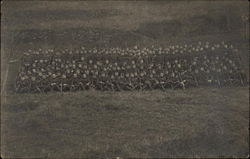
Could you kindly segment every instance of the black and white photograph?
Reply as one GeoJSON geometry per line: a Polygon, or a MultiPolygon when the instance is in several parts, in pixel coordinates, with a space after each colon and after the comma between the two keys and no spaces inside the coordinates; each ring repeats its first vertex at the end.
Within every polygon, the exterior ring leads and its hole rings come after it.
{"type": "Polygon", "coordinates": [[[243,0],[103,0],[61,0],[1,0],[1,158],[6,159],[31,159],[40,158],[63,159],[97,158],[112,159],[139,158],[249,158],[249,0],[243,0]]]}

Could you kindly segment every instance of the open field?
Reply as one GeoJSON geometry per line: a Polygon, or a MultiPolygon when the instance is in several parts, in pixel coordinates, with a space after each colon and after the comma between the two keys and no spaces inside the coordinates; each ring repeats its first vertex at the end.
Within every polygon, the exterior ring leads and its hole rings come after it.
{"type": "Polygon", "coordinates": [[[248,88],[226,88],[222,89],[212,88],[198,88],[200,89],[180,90],[163,92],[161,91],[133,92],[105,92],[107,93],[93,91],[70,93],[28,94],[10,95],[2,110],[2,115],[4,115],[2,138],[2,153],[3,157],[10,157],[15,158],[22,157],[62,157],[66,158],[73,157],[90,157],[94,158],[99,157],[114,157],[118,156],[129,157],[175,157],[246,157],[248,154],[249,139],[248,134],[249,105],[248,88]]]}

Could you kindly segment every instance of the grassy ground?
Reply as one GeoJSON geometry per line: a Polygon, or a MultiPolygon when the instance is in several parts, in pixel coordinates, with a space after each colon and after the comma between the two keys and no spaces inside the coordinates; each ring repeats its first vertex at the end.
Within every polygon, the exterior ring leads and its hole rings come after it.
{"type": "Polygon", "coordinates": [[[15,94],[7,96],[7,102],[2,109],[2,157],[22,158],[35,157],[62,157],[66,158],[73,157],[114,157],[118,156],[125,157],[231,157],[245,157],[249,154],[248,150],[249,142],[249,131],[248,127],[249,123],[249,105],[248,88],[243,87],[241,88],[225,88],[221,89],[213,88],[199,88],[187,90],[169,90],[166,92],[158,91],[136,92],[104,92],[92,91],[71,93],[27,94],[15,94]]]}

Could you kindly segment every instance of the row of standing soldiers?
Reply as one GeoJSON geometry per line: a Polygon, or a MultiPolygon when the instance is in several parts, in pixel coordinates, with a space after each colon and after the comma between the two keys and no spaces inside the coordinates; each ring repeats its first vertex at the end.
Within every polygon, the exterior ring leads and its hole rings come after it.
{"type": "Polygon", "coordinates": [[[175,55],[171,54],[166,54],[154,56],[149,56],[145,57],[141,56],[110,56],[91,53],[92,54],[70,54],[66,53],[60,54],[54,54],[26,55],[23,60],[22,66],[17,77],[16,84],[16,92],[38,92],[61,91],[69,91],[86,90],[90,89],[119,91],[124,90],[146,90],[159,89],[163,90],[168,89],[175,89],[180,88],[185,89],[190,87],[205,86],[216,86],[220,87],[227,86],[239,86],[246,85],[247,83],[246,75],[241,67],[240,58],[237,53],[231,49],[226,49],[222,48],[215,51],[210,51],[196,52],[192,54],[179,54],[175,55]]]}

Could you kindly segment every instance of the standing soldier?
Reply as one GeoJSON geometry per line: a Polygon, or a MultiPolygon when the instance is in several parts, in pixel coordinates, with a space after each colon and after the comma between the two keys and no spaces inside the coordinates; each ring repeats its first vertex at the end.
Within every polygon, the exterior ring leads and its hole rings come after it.
{"type": "Polygon", "coordinates": [[[245,39],[246,41],[248,37],[249,39],[249,16],[247,15],[242,15],[241,17],[244,30],[244,34],[243,32],[245,39]]]}

